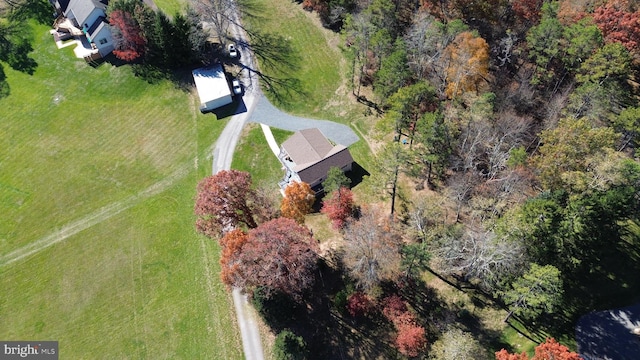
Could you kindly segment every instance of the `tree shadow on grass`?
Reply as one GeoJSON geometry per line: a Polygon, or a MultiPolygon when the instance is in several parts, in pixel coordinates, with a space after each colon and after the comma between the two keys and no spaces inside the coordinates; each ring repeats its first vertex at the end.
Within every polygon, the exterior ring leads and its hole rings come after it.
{"type": "Polygon", "coordinates": [[[303,303],[297,304],[291,300],[281,295],[275,295],[261,306],[256,307],[267,324],[277,333],[285,329],[289,329],[297,335],[304,337],[310,355],[308,359],[391,359],[398,358],[398,353],[390,344],[390,328],[383,326],[384,322],[380,318],[375,316],[355,319],[344,313],[340,307],[336,307],[336,295],[345,288],[345,280],[342,274],[322,261],[319,270],[315,287],[310,292],[303,303]]]}
{"type": "Polygon", "coordinates": [[[400,295],[411,304],[428,331],[428,339],[430,344],[437,340],[441,333],[452,326],[470,333],[487,349],[492,352],[505,349],[511,352],[515,350],[511,345],[505,341],[502,331],[489,328],[485,325],[481,312],[485,310],[493,310],[503,308],[484,293],[469,285],[456,279],[448,279],[434,273],[439,278],[455,289],[468,295],[470,303],[461,301],[451,302],[439,296],[438,292],[427,284],[421,279],[409,278],[399,290],[400,295]]]}

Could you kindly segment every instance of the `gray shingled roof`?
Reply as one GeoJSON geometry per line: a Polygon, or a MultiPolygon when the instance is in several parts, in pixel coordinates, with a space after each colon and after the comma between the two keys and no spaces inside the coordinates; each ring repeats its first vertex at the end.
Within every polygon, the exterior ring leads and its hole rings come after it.
{"type": "MultiPolygon", "coordinates": [[[[70,0],[70,1],[64,16],[68,16],[69,11],[73,11],[73,13],[79,26],[82,27],[93,10],[97,8],[98,9],[105,10],[107,5],[99,0],[70,0]]],[[[86,25],[90,26],[93,24],[88,24],[86,25]]]]}
{"type": "Polygon", "coordinates": [[[318,162],[327,156],[333,148],[331,144],[318,128],[312,128],[299,131],[295,133],[282,144],[282,146],[289,155],[294,163],[295,163],[299,166],[306,164],[312,164],[318,162]]]}
{"type": "Polygon", "coordinates": [[[336,167],[343,168],[353,163],[353,159],[348,149],[342,145],[333,146],[318,128],[314,128],[297,131],[282,144],[283,148],[295,164],[293,170],[298,173],[302,181],[312,184],[316,181],[326,176],[330,167],[336,167]]]}

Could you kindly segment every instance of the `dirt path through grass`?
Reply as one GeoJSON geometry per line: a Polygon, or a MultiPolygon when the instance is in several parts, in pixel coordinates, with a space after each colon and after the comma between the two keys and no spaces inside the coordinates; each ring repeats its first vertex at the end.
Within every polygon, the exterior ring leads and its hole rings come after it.
{"type": "Polygon", "coordinates": [[[191,171],[190,166],[183,166],[164,179],[156,183],[134,195],[123,200],[112,203],[97,210],[64,226],[58,230],[29,244],[0,257],[0,267],[2,267],[21,260],[35,254],[72,236],[84,230],[102,222],[136,205],[145,200],[163,192],[168,189],[177,182],[185,177],[191,171]]]}

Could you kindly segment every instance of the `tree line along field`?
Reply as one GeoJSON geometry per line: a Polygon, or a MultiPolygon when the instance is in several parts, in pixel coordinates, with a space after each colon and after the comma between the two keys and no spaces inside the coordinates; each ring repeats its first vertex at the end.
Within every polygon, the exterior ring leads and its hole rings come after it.
{"type": "Polygon", "coordinates": [[[29,53],[37,65],[32,75],[4,68],[10,88],[10,95],[1,100],[0,147],[2,151],[0,186],[2,217],[0,221],[0,282],[4,290],[0,296],[0,339],[50,339],[59,341],[61,358],[203,358],[214,350],[226,358],[241,358],[241,343],[233,317],[231,298],[218,282],[217,245],[195,234],[193,227],[193,194],[197,180],[210,172],[210,148],[225,124],[199,114],[192,95],[166,80],[151,84],[133,75],[130,66],[114,66],[108,63],[95,68],[76,58],[70,49],[57,49],[47,26],[29,22],[20,29],[32,39],[33,52],[29,53]]]}

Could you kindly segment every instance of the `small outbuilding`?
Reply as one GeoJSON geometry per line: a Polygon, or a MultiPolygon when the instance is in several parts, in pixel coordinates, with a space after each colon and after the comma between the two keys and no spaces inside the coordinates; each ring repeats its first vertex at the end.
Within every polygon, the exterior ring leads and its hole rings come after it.
{"type": "Polygon", "coordinates": [[[320,130],[316,128],[311,128],[296,132],[283,143],[280,148],[279,158],[285,169],[285,175],[283,180],[279,183],[280,187],[284,189],[290,183],[295,181],[308,183],[317,193],[321,191],[321,184],[326,179],[328,172],[331,167],[338,167],[344,172],[352,170],[353,159],[347,147],[343,145],[332,145],[320,130]]]}
{"type": "Polygon", "coordinates": [[[221,64],[216,64],[209,67],[199,68],[192,71],[193,76],[200,100],[200,111],[205,112],[210,111],[228,104],[232,102],[232,98],[231,91],[221,64]]]}

